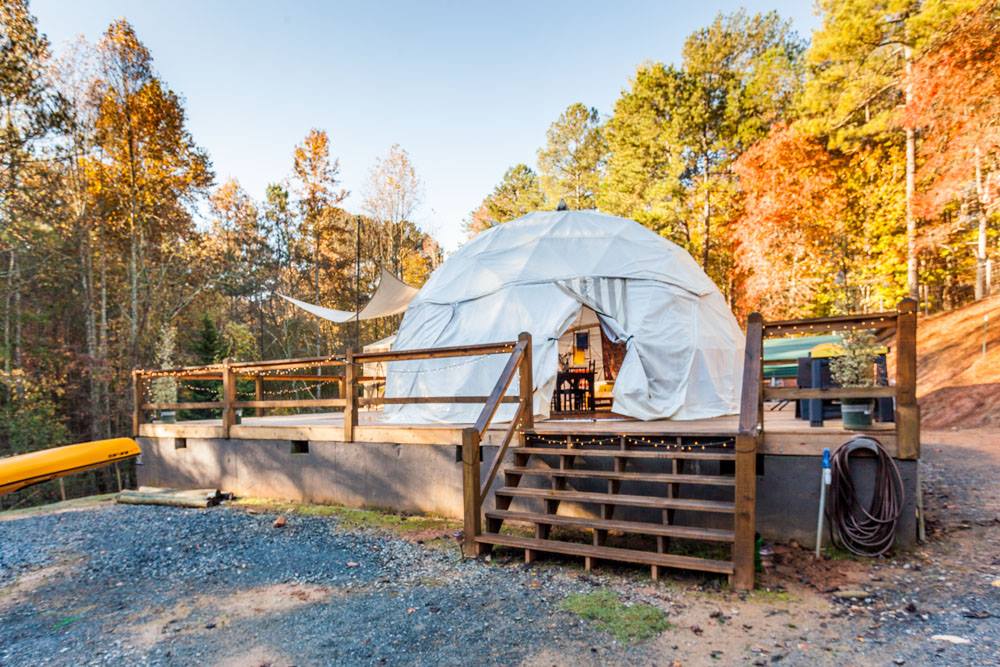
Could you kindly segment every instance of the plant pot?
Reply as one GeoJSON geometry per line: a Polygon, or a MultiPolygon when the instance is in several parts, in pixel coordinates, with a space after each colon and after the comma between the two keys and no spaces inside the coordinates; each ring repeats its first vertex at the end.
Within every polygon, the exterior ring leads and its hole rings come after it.
{"type": "Polygon", "coordinates": [[[873,404],[872,399],[843,399],[841,403],[841,408],[843,425],[845,429],[861,429],[870,428],[872,424],[873,404]]]}
{"type": "Polygon", "coordinates": [[[171,424],[176,423],[176,412],[173,410],[162,410],[159,415],[161,423],[167,423],[171,424]]]}

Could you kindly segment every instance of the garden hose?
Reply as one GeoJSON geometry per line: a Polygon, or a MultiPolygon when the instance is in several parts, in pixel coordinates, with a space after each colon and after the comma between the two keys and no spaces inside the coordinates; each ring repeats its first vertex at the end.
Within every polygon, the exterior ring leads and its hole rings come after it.
{"type": "Polygon", "coordinates": [[[832,479],[827,515],[834,544],[856,555],[875,557],[885,554],[893,545],[896,526],[902,510],[904,493],[902,481],[897,465],[876,439],[865,437],[857,437],[838,448],[831,460],[832,479]],[[876,456],[876,468],[873,490],[870,505],[866,509],[861,502],[850,469],[850,457],[859,450],[868,451],[876,456]]]}

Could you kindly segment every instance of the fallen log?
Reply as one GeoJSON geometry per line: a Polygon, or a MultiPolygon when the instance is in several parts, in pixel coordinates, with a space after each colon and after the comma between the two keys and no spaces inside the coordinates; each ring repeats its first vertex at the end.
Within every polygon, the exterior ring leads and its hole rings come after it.
{"type": "Polygon", "coordinates": [[[206,508],[217,504],[224,498],[217,489],[204,489],[182,490],[169,488],[149,487],[141,487],[136,490],[126,490],[117,495],[117,502],[124,504],[145,505],[156,505],[195,508],[206,508]]]}

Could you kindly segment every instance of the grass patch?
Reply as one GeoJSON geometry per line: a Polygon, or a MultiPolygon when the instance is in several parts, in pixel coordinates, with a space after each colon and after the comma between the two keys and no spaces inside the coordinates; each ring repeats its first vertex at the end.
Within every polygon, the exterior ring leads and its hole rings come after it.
{"type": "Polygon", "coordinates": [[[603,590],[590,593],[569,595],[563,602],[561,608],[592,622],[599,628],[609,633],[622,643],[641,641],[651,638],[672,627],[663,611],[651,605],[643,604],[625,605],[613,591],[603,590]]]}
{"type": "Polygon", "coordinates": [[[272,500],[255,498],[243,498],[231,502],[234,506],[302,516],[329,517],[337,519],[340,525],[348,529],[376,529],[385,530],[404,535],[433,531],[452,531],[461,529],[461,522],[441,517],[425,515],[410,515],[394,513],[371,509],[359,509],[340,506],[302,503],[277,502],[272,500]]]}
{"type": "Polygon", "coordinates": [[[778,589],[768,588],[757,588],[750,592],[748,597],[756,601],[774,603],[789,603],[797,601],[797,598],[787,591],[778,589]]]}
{"type": "Polygon", "coordinates": [[[63,618],[52,625],[52,630],[57,631],[63,629],[76,622],[81,620],[82,616],[69,616],[63,618]]]}
{"type": "Polygon", "coordinates": [[[857,561],[862,560],[858,557],[849,551],[832,546],[825,547],[822,551],[824,557],[830,560],[837,561],[857,561]]]}

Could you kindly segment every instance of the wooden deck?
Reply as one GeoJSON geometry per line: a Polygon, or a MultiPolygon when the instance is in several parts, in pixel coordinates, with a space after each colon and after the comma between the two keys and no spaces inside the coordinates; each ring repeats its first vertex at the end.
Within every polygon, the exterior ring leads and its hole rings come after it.
{"type": "MultiPolygon", "coordinates": [[[[754,583],[754,545],[758,454],[816,456],[863,433],[877,438],[893,458],[919,459],[919,409],[916,402],[916,301],[904,298],[896,312],[765,323],[761,315],[753,312],[747,321],[739,415],[700,420],[643,422],[621,418],[535,421],[532,408],[534,390],[531,334],[523,331],[516,340],[466,346],[359,354],[347,349],[346,356],[236,363],[228,359],[213,366],[133,371],[133,432],[137,435],[162,438],[181,437],[250,440],[297,440],[456,446],[463,482],[463,553],[467,556],[483,555],[495,546],[522,547],[526,563],[540,550],[583,556],[587,570],[599,559],[646,563],[656,579],[664,566],[727,573],[735,590],[751,590],[754,583]],[[873,328],[885,336],[895,331],[895,385],[805,389],[764,386],[764,339],[808,332],[873,328]],[[503,355],[508,359],[489,396],[362,396],[364,382],[386,379],[362,376],[366,363],[474,356],[503,355]],[[864,431],[847,431],[833,421],[817,427],[795,420],[790,399],[868,399],[887,396],[895,401],[895,423],[881,424],[864,431]],[[676,511],[721,513],[733,516],[730,560],[717,561],[667,553],[676,511]],[[475,424],[422,425],[386,423],[378,406],[405,404],[483,404],[475,424]],[[645,521],[628,528],[656,539],[656,552],[610,547],[606,542],[618,505],[660,509],[663,526],[651,531],[645,521]],[[221,382],[221,402],[146,402],[149,387],[160,377],[221,382]],[[593,544],[585,545],[549,538],[562,501],[600,506],[600,520],[588,520],[593,544]],[[732,501],[696,501],[677,497],[679,484],[702,486],[709,483],[701,473],[684,470],[688,459],[719,460],[718,477],[710,483],[732,488],[732,501]],[[534,539],[499,534],[504,521],[513,520],[511,503],[518,499],[543,500],[545,514],[514,512],[536,528],[534,539]],[[145,423],[152,413],[194,409],[220,409],[221,419],[172,424],[145,423]],[[266,383],[316,383],[313,398],[285,398],[276,390],[269,399],[263,390],[266,383]],[[667,497],[657,493],[619,494],[619,485],[636,481],[667,484],[667,497]],[[265,410],[324,409],[340,407],[343,412],[288,416],[260,417],[265,410]],[[606,485],[606,493],[567,489],[567,479],[589,479],[606,485]],[[642,458],[670,461],[669,472],[628,468],[642,458]],[[558,458],[559,468],[540,473],[528,463],[532,456],[558,458]],[[513,419],[505,424],[493,421],[502,403],[516,403],[513,419]],[[543,474],[551,488],[519,487],[522,478],[543,474]],[[487,472],[483,467],[482,444],[499,447],[487,472]],[[321,398],[323,384],[338,383],[340,398],[321,398]],[[254,381],[253,400],[239,396],[239,382],[254,381]],[[602,457],[614,460],[612,472],[592,464],[602,457]],[[236,423],[242,410],[254,410],[257,416],[236,423]],[[496,511],[483,512],[492,497],[496,511]],[[511,395],[515,376],[518,380],[516,397],[511,395]],[[732,463],[731,476],[720,462],[732,463]]],[[[717,541],[721,535],[700,529],[694,540],[717,541]]]]}
{"type": "MultiPolygon", "coordinates": [[[[710,419],[680,421],[676,420],[641,421],[622,418],[581,419],[553,419],[535,422],[534,433],[555,438],[572,435],[586,442],[583,438],[637,437],[705,436],[706,442],[735,437],[738,426],[738,414],[710,419]]],[[[797,420],[790,405],[786,410],[764,412],[764,436],[758,453],[777,455],[820,455],[825,447],[833,449],[859,434],[874,436],[895,457],[897,453],[895,424],[876,424],[868,431],[849,431],[842,428],[837,420],[828,420],[823,427],[810,427],[807,421],[797,420]]],[[[343,441],[343,412],[243,418],[243,423],[232,426],[230,437],[249,440],[264,439],[329,441],[343,441]]],[[[404,444],[436,444],[461,445],[462,430],[472,424],[390,424],[383,422],[381,411],[360,411],[354,439],[360,442],[386,442],[404,444]]],[[[140,435],[150,437],[222,438],[223,434],[221,419],[187,421],[174,424],[146,423],[141,426],[140,435]]],[[[509,425],[496,421],[488,431],[483,444],[499,444],[509,425]]]]}

